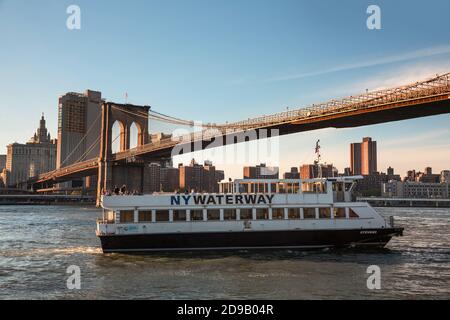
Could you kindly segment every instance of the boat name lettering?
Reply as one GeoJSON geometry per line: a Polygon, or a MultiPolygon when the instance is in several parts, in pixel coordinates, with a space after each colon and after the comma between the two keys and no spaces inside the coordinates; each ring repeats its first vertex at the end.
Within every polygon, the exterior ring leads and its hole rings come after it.
{"type": "Polygon", "coordinates": [[[225,204],[229,205],[236,204],[271,204],[274,197],[274,195],[267,195],[248,194],[244,195],[191,195],[175,196],[171,196],[171,205],[189,205],[191,199],[195,205],[221,205],[225,204]]]}

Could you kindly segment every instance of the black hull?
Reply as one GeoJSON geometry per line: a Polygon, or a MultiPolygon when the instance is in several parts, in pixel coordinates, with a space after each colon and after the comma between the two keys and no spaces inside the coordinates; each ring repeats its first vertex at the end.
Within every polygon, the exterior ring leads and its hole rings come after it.
{"type": "Polygon", "coordinates": [[[215,250],[265,249],[284,248],[313,249],[335,247],[341,248],[350,247],[374,247],[383,248],[392,237],[402,235],[404,228],[384,228],[382,229],[327,230],[258,231],[226,232],[194,233],[150,234],[128,235],[99,235],[103,252],[137,252],[170,251],[215,250]]]}

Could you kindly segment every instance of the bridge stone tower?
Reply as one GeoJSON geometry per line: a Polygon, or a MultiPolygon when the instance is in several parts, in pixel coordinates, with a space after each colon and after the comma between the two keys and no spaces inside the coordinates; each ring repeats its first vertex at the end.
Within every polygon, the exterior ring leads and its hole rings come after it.
{"type": "Polygon", "coordinates": [[[137,147],[147,144],[149,142],[148,119],[149,106],[140,106],[128,104],[119,104],[111,102],[104,102],[101,108],[102,116],[98,176],[97,201],[99,201],[101,195],[104,190],[112,190],[115,185],[120,186],[124,184],[127,185],[128,190],[135,190],[143,192],[146,184],[144,179],[146,175],[144,171],[148,167],[145,162],[134,159],[128,159],[123,163],[115,162],[113,154],[113,140],[117,138],[112,136],[115,123],[119,124],[120,131],[119,136],[120,148],[118,152],[126,152],[130,149],[131,131],[133,124],[137,127],[137,147]]]}

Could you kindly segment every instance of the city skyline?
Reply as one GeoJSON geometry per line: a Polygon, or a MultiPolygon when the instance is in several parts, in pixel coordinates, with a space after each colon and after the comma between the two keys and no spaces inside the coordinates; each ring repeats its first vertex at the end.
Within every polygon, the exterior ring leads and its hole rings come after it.
{"type": "MultiPolygon", "coordinates": [[[[304,156],[304,162],[282,161],[278,163],[272,163],[264,160],[254,162],[238,163],[234,165],[220,165],[221,157],[217,158],[215,156],[217,148],[210,150],[206,150],[198,151],[175,157],[172,163],[188,165],[194,159],[199,162],[210,161],[214,163],[218,163],[217,168],[225,171],[225,178],[232,178],[237,179],[242,178],[242,168],[246,166],[254,166],[262,163],[279,167],[280,177],[284,172],[288,172],[291,167],[300,167],[306,164],[312,164],[315,159],[314,148],[310,147],[310,159],[304,156]]],[[[357,141],[350,141],[347,146],[348,151],[347,153],[342,150],[337,151],[335,145],[332,149],[331,153],[326,149],[322,149],[321,153],[325,155],[323,163],[332,165],[337,168],[339,173],[344,172],[344,168],[351,167],[351,145],[357,144],[357,141]],[[337,152],[341,157],[330,158],[330,154],[336,154],[337,152]]],[[[433,161],[413,166],[404,165],[400,170],[398,166],[392,165],[397,161],[388,158],[381,163],[386,164],[378,167],[377,172],[386,172],[389,167],[393,167],[396,173],[406,177],[408,170],[415,170],[419,171],[423,170],[427,167],[432,167],[434,172],[440,172],[444,170],[448,170],[449,166],[445,167],[446,163],[442,162],[444,167],[439,167],[433,166],[433,161]]],[[[330,128],[311,131],[318,133],[317,137],[321,137],[326,144],[326,137],[330,131],[343,130],[351,130],[355,128],[345,129],[331,129],[330,128]]],[[[394,139],[387,142],[388,148],[397,146],[403,140],[394,139]]],[[[431,139],[436,135],[430,134],[419,138],[431,139]]],[[[19,144],[28,142],[30,139],[23,141],[14,141],[9,144],[19,143],[19,144]]],[[[359,140],[372,137],[361,136],[359,140]]],[[[222,150],[232,148],[229,146],[224,146],[222,150]]],[[[414,141],[413,137],[406,142],[414,141]]],[[[244,143],[247,144],[259,143],[257,142],[244,143]]],[[[41,122],[44,115],[41,113],[41,122]]],[[[36,134],[36,129],[32,131],[36,134]]],[[[220,156],[224,154],[219,152],[220,156]]],[[[284,144],[280,141],[280,145],[284,144]]],[[[404,120],[407,121],[414,121],[412,120],[404,120]]],[[[50,135],[50,130],[47,131],[50,135]]],[[[381,148],[383,151],[383,144],[381,148]]]]}
{"type": "MultiPolygon", "coordinates": [[[[1,107],[8,117],[0,129],[0,154],[6,154],[6,144],[26,141],[33,132],[37,117],[44,111],[51,134],[57,136],[57,98],[68,92],[83,92],[88,89],[101,91],[103,97],[111,101],[132,103],[152,105],[156,110],[182,118],[208,122],[232,121],[286,110],[362,92],[405,84],[450,71],[450,38],[442,24],[449,24],[446,14],[450,9],[450,4],[434,0],[431,4],[415,4],[405,1],[378,1],[383,15],[383,30],[370,31],[366,27],[366,4],[324,2],[318,3],[285,2],[283,7],[267,1],[250,1],[235,8],[236,3],[220,1],[213,6],[204,1],[167,3],[155,2],[137,2],[125,8],[115,3],[104,4],[79,0],[82,16],[81,30],[67,30],[66,23],[68,1],[50,2],[46,5],[17,1],[1,1],[0,6],[0,33],[6,50],[0,52],[0,58],[3,76],[0,80],[1,107]],[[410,21],[421,21],[425,23],[414,24],[410,21]],[[76,48],[93,48],[81,51],[76,48]]],[[[412,168],[431,166],[437,171],[446,169],[450,161],[450,114],[349,129],[325,129],[280,137],[280,164],[273,164],[285,169],[314,161],[313,147],[318,138],[322,141],[324,162],[331,162],[341,171],[348,166],[348,144],[368,135],[380,142],[378,166],[381,171],[391,165],[401,174],[412,168]]],[[[180,160],[187,164],[193,156],[201,161],[202,157],[193,154],[180,160]]],[[[241,163],[225,171],[240,173],[241,163]]]]}

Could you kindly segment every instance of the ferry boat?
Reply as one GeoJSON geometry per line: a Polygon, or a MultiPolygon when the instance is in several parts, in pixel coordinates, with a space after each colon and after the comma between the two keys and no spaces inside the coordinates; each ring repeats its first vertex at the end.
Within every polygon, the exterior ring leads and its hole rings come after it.
{"type": "Polygon", "coordinates": [[[160,251],[225,250],[290,248],[295,249],[310,249],[344,247],[384,247],[392,237],[403,235],[403,228],[395,227],[393,217],[385,218],[378,213],[366,202],[357,202],[352,200],[352,192],[356,182],[361,176],[322,178],[305,180],[295,179],[278,179],[268,180],[246,179],[220,183],[220,193],[163,194],[139,195],[106,195],[102,197],[103,217],[97,221],[96,235],[100,238],[103,253],[120,252],[124,253],[160,251]]]}

